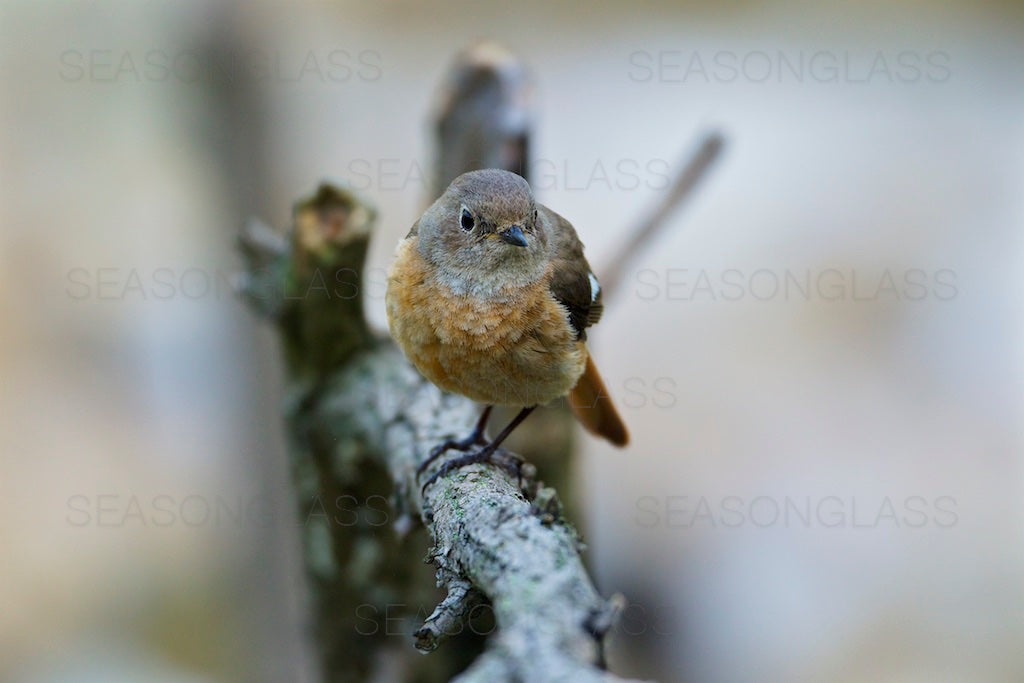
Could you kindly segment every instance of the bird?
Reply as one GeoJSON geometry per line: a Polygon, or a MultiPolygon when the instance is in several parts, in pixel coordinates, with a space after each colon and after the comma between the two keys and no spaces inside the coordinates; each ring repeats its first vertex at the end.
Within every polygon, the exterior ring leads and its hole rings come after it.
{"type": "Polygon", "coordinates": [[[424,490],[441,476],[470,464],[490,461],[502,442],[539,406],[567,395],[573,413],[586,430],[620,447],[628,444],[628,432],[586,347],[587,331],[601,319],[603,308],[601,287],[584,255],[582,242],[569,221],[535,200],[530,184],[516,173],[498,169],[482,169],[459,175],[423,214],[398,245],[388,274],[385,300],[389,330],[404,354],[423,376],[444,391],[459,394],[485,406],[472,432],[463,439],[450,439],[434,448],[416,472],[418,477],[443,453],[454,448],[468,454],[450,460],[422,485],[424,490]],[[507,406],[521,409],[506,427],[489,441],[484,435],[493,406],[507,406]]]}

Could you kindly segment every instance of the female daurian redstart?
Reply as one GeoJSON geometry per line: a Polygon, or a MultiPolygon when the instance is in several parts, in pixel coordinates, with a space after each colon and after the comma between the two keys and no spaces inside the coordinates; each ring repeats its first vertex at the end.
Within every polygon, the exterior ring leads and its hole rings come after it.
{"type": "Polygon", "coordinates": [[[512,172],[490,169],[460,175],[415,224],[398,246],[395,261],[389,272],[386,300],[390,330],[408,358],[427,379],[446,391],[457,393],[487,405],[471,435],[460,441],[447,441],[433,450],[420,472],[446,450],[477,451],[450,461],[423,486],[458,467],[490,459],[504,439],[538,406],[568,394],[571,409],[586,429],[622,447],[629,437],[586,348],[586,329],[599,321],[603,310],[600,287],[583,254],[583,247],[569,221],[535,201],[529,184],[512,172]],[[483,437],[487,421],[494,404],[523,408],[503,431],[489,442],[483,437]]]}

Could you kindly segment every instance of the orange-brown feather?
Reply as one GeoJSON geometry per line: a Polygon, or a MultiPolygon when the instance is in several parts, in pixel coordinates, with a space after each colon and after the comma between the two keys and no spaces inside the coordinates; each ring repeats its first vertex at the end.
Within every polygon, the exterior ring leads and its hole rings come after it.
{"type": "Polygon", "coordinates": [[[386,299],[389,328],[408,358],[427,379],[446,391],[458,393],[485,404],[524,407],[547,403],[568,394],[573,412],[586,429],[620,446],[628,442],[627,432],[589,355],[584,342],[577,339],[565,307],[554,298],[549,287],[550,274],[531,285],[510,288],[485,299],[454,292],[438,278],[436,270],[416,249],[418,237],[412,234],[400,244],[390,272],[386,299]]]}
{"type": "Polygon", "coordinates": [[[545,403],[567,394],[584,370],[587,353],[585,345],[577,340],[567,321],[566,311],[552,296],[544,280],[522,287],[511,288],[497,296],[482,299],[454,292],[436,277],[429,263],[418,253],[413,236],[400,245],[395,263],[390,272],[387,298],[388,318],[392,334],[411,361],[425,377],[442,388],[488,404],[525,407],[545,403]]]}
{"type": "Polygon", "coordinates": [[[611,400],[609,393],[592,359],[588,356],[584,372],[569,394],[570,407],[578,420],[591,433],[601,436],[620,448],[626,445],[629,439],[627,429],[611,400]]]}

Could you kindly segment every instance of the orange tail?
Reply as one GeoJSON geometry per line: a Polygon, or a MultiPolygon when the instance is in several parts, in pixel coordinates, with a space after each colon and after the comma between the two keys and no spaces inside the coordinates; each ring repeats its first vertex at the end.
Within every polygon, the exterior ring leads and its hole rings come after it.
{"type": "Polygon", "coordinates": [[[588,355],[585,371],[569,394],[568,398],[572,411],[581,424],[590,432],[606,439],[614,445],[621,447],[628,443],[628,433],[625,425],[615,408],[608,392],[592,360],[588,355]]]}

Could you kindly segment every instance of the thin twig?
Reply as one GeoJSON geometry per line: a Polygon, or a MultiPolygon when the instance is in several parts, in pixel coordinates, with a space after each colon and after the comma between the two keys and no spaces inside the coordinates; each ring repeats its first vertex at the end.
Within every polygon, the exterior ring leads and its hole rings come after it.
{"type": "Polygon", "coordinates": [[[630,261],[650,242],[655,238],[658,232],[667,226],[670,215],[691,196],[694,190],[710,169],[719,156],[724,146],[724,138],[717,132],[711,132],[702,138],[695,152],[690,155],[688,161],[660,202],[646,219],[629,232],[628,240],[616,253],[616,258],[600,271],[602,289],[606,298],[612,295],[620,288],[630,261]]]}

